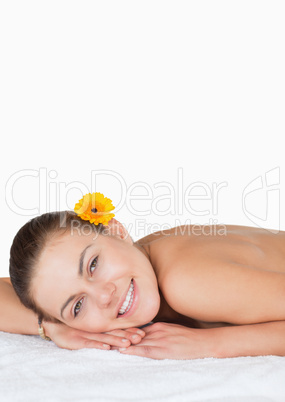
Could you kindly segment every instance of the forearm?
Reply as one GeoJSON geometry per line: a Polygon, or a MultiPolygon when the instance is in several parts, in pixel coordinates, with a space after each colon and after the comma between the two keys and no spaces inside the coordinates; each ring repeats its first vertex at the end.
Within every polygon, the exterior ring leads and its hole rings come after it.
{"type": "Polygon", "coordinates": [[[245,356],[276,355],[281,356],[285,356],[285,321],[273,321],[264,323],[248,325],[214,328],[208,330],[206,331],[211,331],[211,336],[215,346],[215,357],[221,358],[245,356]]]}
{"type": "Polygon", "coordinates": [[[1,278],[0,279],[0,302],[1,306],[0,319],[0,331],[21,334],[34,335],[38,334],[38,328],[37,317],[35,313],[28,309],[23,306],[15,292],[11,284],[1,278]]]}

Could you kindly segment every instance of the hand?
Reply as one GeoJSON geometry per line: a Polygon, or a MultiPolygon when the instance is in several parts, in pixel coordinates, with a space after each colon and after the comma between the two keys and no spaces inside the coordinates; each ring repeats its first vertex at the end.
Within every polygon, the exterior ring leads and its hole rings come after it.
{"type": "Polygon", "coordinates": [[[55,344],[61,348],[73,350],[73,349],[92,348],[107,350],[111,350],[111,346],[124,347],[139,343],[145,335],[144,331],[137,328],[130,328],[123,330],[118,329],[103,333],[93,333],[72,328],[64,324],[53,323],[49,322],[45,322],[43,323],[46,335],[50,337],[55,344]],[[127,341],[123,341],[125,338],[127,341]]]}
{"type": "Polygon", "coordinates": [[[155,323],[144,328],[146,335],[137,346],[130,346],[123,350],[122,348],[112,347],[112,349],[119,349],[120,352],[124,354],[134,355],[156,359],[193,359],[209,357],[215,357],[214,349],[215,345],[213,339],[212,333],[206,329],[200,329],[185,327],[177,324],[161,323],[155,323]]]}

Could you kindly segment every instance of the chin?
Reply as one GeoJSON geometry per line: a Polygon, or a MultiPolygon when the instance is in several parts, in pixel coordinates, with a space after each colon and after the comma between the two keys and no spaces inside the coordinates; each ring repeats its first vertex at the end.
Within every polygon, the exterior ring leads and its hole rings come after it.
{"type": "MultiPolygon", "coordinates": [[[[133,321],[131,325],[131,326],[135,327],[139,327],[147,324],[151,322],[157,315],[159,311],[160,307],[160,297],[157,293],[157,297],[153,298],[153,297],[146,302],[144,302],[142,306],[141,304],[133,317],[133,321]]],[[[131,322],[131,318],[130,316],[130,320],[131,322]]]]}
{"type": "Polygon", "coordinates": [[[132,327],[136,327],[148,324],[156,317],[160,309],[161,300],[158,288],[151,282],[146,282],[142,284],[135,277],[133,280],[134,290],[131,307],[122,315],[119,317],[119,321],[122,320],[122,328],[132,327]]]}
{"type": "Polygon", "coordinates": [[[153,320],[157,315],[159,311],[160,307],[160,297],[158,293],[157,292],[157,297],[153,298],[152,299],[145,307],[144,310],[144,314],[142,315],[143,319],[144,322],[139,325],[143,325],[147,324],[153,320]]]}

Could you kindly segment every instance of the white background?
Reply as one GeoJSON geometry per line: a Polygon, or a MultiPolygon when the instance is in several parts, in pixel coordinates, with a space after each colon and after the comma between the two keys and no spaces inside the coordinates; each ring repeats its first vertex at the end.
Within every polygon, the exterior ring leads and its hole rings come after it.
{"type": "Polygon", "coordinates": [[[41,213],[57,209],[71,209],[86,191],[99,191],[113,200],[115,206],[121,205],[115,216],[128,228],[135,240],[157,230],[184,223],[233,224],[264,227],[276,231],[285,228],[284,197],[285,183],[284,138],[285,120],[285,55],[285,7],[283,1],[91,1],[9,1],[1,1],[0,11],[1,147],[1,253],[0,276],[9,276],[9,249],[15,233],[27,220],[41,213]],[[185,200],[184,194],[190,185],[190,199],[185,200]],[[134,194],[140,195],[141,200],[131,200],[134,194]],[[213,189],[220,186],[220,190],[215,196],[213,189]]]}

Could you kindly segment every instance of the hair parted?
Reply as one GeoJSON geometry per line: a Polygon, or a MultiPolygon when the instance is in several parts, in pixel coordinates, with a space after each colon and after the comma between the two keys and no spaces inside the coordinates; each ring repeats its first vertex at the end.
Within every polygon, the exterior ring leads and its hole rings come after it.
{"type": "Polygon", "coordinates": [[[87,227],[90,234],[92,230],[95,234],[99,234],[103,233],[104,227],[101,223],[97,225],[92,224],[88,221],[84,221],[73,212],[69,211],[60,211],[43,214],[30,220],[20,229],[14,238],[10,251],[10,257],[9,272],[12,285],[17,295],[24,306],[33,311],[42,319],[50,322],[61,323],[61,321],[51,316],[41,309],[35,302],[31,293],[31,284],[36,272],[36,265],[45,246],[49,240],[53,237],[64,233],[68,230],[72,230],[76,231],[81,230],[86,232],[87,227]]]}

